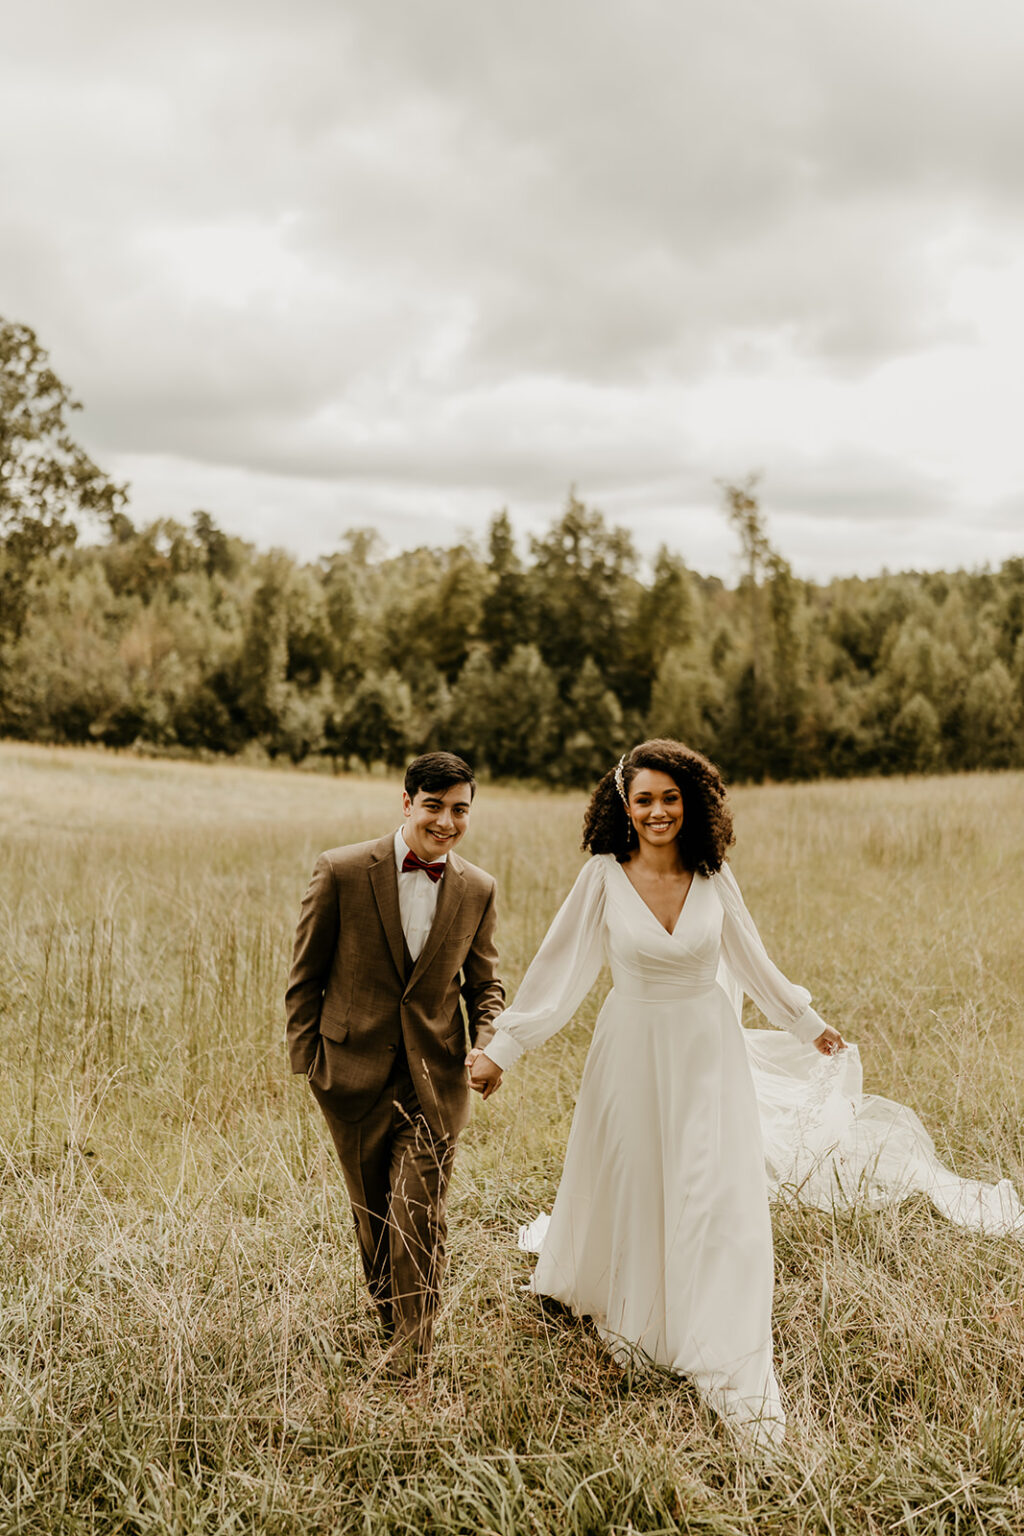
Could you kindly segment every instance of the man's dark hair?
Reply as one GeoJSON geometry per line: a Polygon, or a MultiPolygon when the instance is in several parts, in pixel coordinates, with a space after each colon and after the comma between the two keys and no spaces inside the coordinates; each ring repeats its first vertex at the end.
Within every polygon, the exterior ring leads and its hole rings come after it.
{"type": "Polygon", "coordinates": [[[460,782],[468,784],[471,800],[475,794],[476,784],[472,769],[460,756],[446,752],[432,752],[417,757],[407,766],[403,788],[413,800],[420,789],[433,794],[443,793],[460,782]]]}

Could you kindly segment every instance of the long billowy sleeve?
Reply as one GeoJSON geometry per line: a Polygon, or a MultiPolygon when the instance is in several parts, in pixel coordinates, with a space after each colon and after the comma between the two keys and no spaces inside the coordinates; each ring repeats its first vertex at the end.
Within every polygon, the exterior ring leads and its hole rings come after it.
{"type": "Polygon", "coordinates": [[[551,924],[517,992],[513,1005],[495,1020],[495,1035],[486,1045],[484,1054],[503,1069],[513,1065],[525,1051],[544,1042],[567,1023],[598,977],[604,958],[604,872],[602,859],[591,856],[551,924]]]}
{"type": "Polygon", "coordinates": [[[769,957],[731,870],[724,865],[714,878],[724,911],[722,935],[722,955],[726,965],[743,989],[773,1025],[787,1030],[804,1043],[810,1043],[818,1037],[827,1026],[810,1005],[810,992],[787,979],[769,957]]]}

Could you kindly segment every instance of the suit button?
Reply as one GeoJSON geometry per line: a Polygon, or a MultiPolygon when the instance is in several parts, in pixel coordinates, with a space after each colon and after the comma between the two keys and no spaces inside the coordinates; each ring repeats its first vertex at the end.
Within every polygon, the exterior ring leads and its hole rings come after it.
{"type": "Polygon", "coordinates": [[[387,1047],[388,1050],[394,1052],[398,1049],[396,1044],[389,1044],[387,1047]]]}

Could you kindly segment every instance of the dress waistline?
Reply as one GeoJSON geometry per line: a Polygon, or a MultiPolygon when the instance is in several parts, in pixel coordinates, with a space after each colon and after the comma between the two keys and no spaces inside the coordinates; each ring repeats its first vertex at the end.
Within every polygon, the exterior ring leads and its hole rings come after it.
{"type": "Polygon", "coordinates": [[[617,998],[637,1002],[665,1002],[691,999],[708,995],[714,991],[717,983],[715,973],[706,978],[694,978],[690,983],[678,980],[657,982],[613,974],[613,987],[617,998]]]}

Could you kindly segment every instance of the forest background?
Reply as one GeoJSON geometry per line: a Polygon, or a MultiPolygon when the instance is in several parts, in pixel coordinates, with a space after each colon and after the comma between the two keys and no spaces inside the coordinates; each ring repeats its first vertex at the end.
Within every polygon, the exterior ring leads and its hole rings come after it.
{"type": "Polygon", "coordinates": [[[0,735],[38,742],[94,743],[166,754],[227,754],[343,767],[403,764],[410,754],[443,746],[465,754],[482,774],[579,784],[599,776],[625,745],[651,734],[677,736],[712,756],[732,779],[759,780],[1024,766],[1024,558],[1007,559],[997,571],[905,572],[816,583],[800,580],[768,537],[754,480],[722,486],[722,508],[738,535],[743,575],[735,589],[688,568],[684,554],[663,546],[651,564],[642,562],[629,534],[570,494],[562,514],[520,554],[507,511],[494,514],[485,540],[386,554],[372,528],[348,530],[337,549],[309,565],[226,534],[206,510],[137,527],[128,514],[128,488],[115,485],[75,442],[69,423],[76,405],[30,327],[0,320],[0,735]]]}

